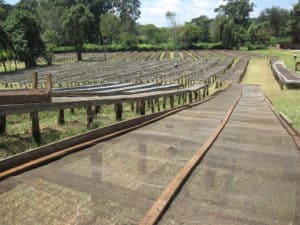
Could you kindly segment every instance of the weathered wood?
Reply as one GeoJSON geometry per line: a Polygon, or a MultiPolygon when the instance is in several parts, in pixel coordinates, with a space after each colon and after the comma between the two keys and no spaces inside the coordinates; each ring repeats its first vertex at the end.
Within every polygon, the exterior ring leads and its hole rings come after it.
{"type": "Polygon", "coordinates": [[[167,99],[166,97],[163,97],[163,109],[166,109],[166,105],[167,99]]]}
{"type": "Polygon", "coordinates": [[[154,113],[155,111],[155,107],[154,100],[152,99],[150,99],[151,112],[154,113]]]}
{"type": "Polygon", "coordinates": [[[156,102],[158,112],[160,112],[161,108],[160,110],[160,102],[159,98],[156,98],[155,102],[156,102]]]}
{"type": "Polygon", "coordinates": [[[87,114],[87,128],[90,128],[92,123],[94,119],[94,113],[91,105],[86,108],[87,114]]]}
{"type": "Polygon", "coordinates": [[[145,111],[146,105],[145,107],[145,102],[146,101],[142,100],[139,105],[140,116],[141,115],[145,115],[145,111]]]}
{"type": "Polygon", "coordinates": [[[173,108],[174,108],[174,95],[170,96],[170,107],[173,108]]]}
{"type": "Polygon", "coordinates": [[[198,92],[196,91],[194,92],[195,100],[198,100],[198,92]]]}
{"type": "Polygon", "coordinates": [[[33,72],[32,75],[32,89],[34,89],[34,90],[38,88],[38,73],[37,72],[33,72]]]}
{"type": "Polygon", "coordinates": [[[4,115],[2,116],[0,116],[0,135],[5,133],[6,129],[6,116],[4,115]]]}
{"type": "Polygon", "coordinates": [[[115,103],[116,118],[117,121],[121,121],[122,119],[123,107],[122,103],[117,103],[116,105],[115,103]]]}
{"type": "Polygon", "coordinates": [[[52,75],[51,74],[47,74],[46,77],[46,81],[45,86],[47,90],[51,92],[52,88],[52,75]]]}
{"type": "Polygon", "coordinates": [[[94,113],[96,117],[100,112],[101,110],[101,106],[100,105],[96,105],[94,108],[94,113]]]}
{"type": "MultiPolygon", "coordinates": [[[[105,97],[100,97],[94,98],[96,97],[88,98],[84,97],[68,98],[69,97],[63,98],[53,98],[51,103],[28,104],[10,105],[1,105],[0,115],[10,115],[15,114],[28,113],[36,111],[40,112],[45,111],[51,111],[63,109],[77,108],[86,107],[90,105],[98,105],[115,104],[119,102],[125,103],[126,102],[138,102],[142,100],[147,100],[150,98],[162,97],[166,98],[172,95],[184,94],[185,95],[192,90],[196,90],[192,87],[187,89],[180,89],[172,91],[168,91],[149,93],[130,95],[113,96],[105,97]]],[[[202,89],[206,87],[202,87],[198,89],[202,89]]],[[[136,112],[139,113],[139,111],[136,112]]]]}
{"type": "Polygon", "coordinates": [[[32,129],[31,127],[32,134],[36,143],[40,143],[41,139],[41,135],[40,131],[39,120],[38,112],[31,112],[30,115],[30,117],[32,121],[32,129]]]}
{"type": "Polygon", "coordinates": [[[193,99],[192,92],[189,92],[189,102],[192,103],[193,101],[193,99]]]}
{"type": "Polygon", "coordinates": [[[65,121],[64,116],[64,110],[62,109],[60,110],[58,110],[58,120],[57,120],[59,125],[64,125],[65,121]]]}
{"type": "MultiPolygon", "coordinates": [[[[140,114],[140,101],[137,101],[136,104],[136,114],[140,114]]],[[[143,99],[142,101],[144,101],[143,99]]]]}

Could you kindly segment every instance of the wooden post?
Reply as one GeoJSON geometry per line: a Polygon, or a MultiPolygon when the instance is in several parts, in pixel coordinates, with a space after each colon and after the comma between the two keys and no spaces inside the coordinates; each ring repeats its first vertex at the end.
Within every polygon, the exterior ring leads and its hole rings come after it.
{"type": "Polygon", "coordinates": [[[116,118],[116,120],[121,121],[122,119],[123,107],[122,103],[117,103],[116,105],[115,103],[116,118]]]}
{"type": "Polygon", "coordinates": [[[193,100],[192,93],[193,92],[189,92],[189,101],[191,104],[193,100]]]}
{"type": "Polygon", "coordinates": [[[30,115],[30,117],[32,121],[32,134],[36,143],[40,143],[41,139],[40,129],[39,122],[38,112],[31,112],[30,115]]]}
{"type": "Polygon", "coordinates": [[[73,116],[75,113],[75,109],[73,108],[71,108],[70,111],[73,116]]]}
{"type": "Polygon", "coordinates": [[[155,111],[155,106],[153,100],[154,99],[150,99],[151,111],[153,114],[155,111]]]}
{"type": "Polygon", "coordinates": [[[166,101],[167,101],[166,97],[163,97],[163,109],[166,109],[166,101]]]}
{"type": "Polygon", "coordinates": [[[45,86],[47,90],[51,92],[52,88],[52,75],[51,74],[47,74],[46,77],[46,81],[45,86]]]}
{"type": "Polygon", "coordinates": [[[182,104],[181,103],[181,94],[177,95],[178,100],[177,98],[178,102],[178,105],[182,104]]]}
{"type": "Polygon", "coordinates": [[[195,100],[198,100],[198,92],[196,91],[194,92],[195,100]]]}
{"type": "Polygon", "coordinates": [[[96,116],[100,113],[101,109],[101,106],[95,106],[94,111],[94,115],[96,116]]]}
{"type": "Polygon", "coordinates": [[[140,102],[138,100],[136,103],[136,114],[139,114],[140,112],[140,102]]]}
{"type": "Polygon", "coordinates": [[[174,95],[170,96],[170,104],[171,108],[174,108],[174,96],[172,96],[174,95]]]}
{"type": "Polygon", "coordinates": [[[6,129],[6,115],[2,115],[1,117],[0,115],[0,135],[5,133],[6,129]]]}
{"type": "Polygon", "coordinates": [[[140,105],[139,103],[139,107],[140,115],[145,115],[145,106],[146,108],[145,104],[145,100],[141,100],[140,105]]]}
{"type": "Polygon", "coordinates": [[[131,102],[131,112],[134,112],[134,102],[131,102]]]}
{"type": "Polygon", "coordinates": [[[58,124],[60,125],[64,125],[65,122],[64,117],[64,110],[62,109],[58,111],[58,124]]]}
{"type": "Polygon", "coordinates": [[[89,105],[86,109],[87,113],[87,128],[90,128],[94,118],[94,115],[91,104],[90,107],[89,105]]]}
{"type": "Polygon", "coordinates": [[[34,89],[34,90],[38,88],[38,73],[37,72],[33,72],[32,75],[32,89],[34,89]]]}
{"type": "Polygon", "coordinates": [[[160,104],[159,97],[157,97],[156,99],[157,109],[159,113],[161,109],[160,108],[160,104]]]}
{"type": "Polygon", "coordinates": [[[206,89],[206,96],[210,95],[209,94],[209,86],[207,86],[206,89]]]}

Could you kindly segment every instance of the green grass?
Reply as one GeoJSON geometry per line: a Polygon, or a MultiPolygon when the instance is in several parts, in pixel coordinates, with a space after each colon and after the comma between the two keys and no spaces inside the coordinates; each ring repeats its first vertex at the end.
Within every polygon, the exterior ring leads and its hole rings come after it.
{"type": "Polygon", "coordinates": [[[275,48],[269,48],[271,49],[261,50],[257,50],[253,51],[253,52],[266,55],[275,56],[280,58],[290,70],[295,72],[299,74],[300,76],[300,71],[295,71],[295,67],[294,54],[298,55],[297,56],[297,61],[300,61],[300,51],[286,50],[279,49],[275,48]]]}
{"type": "Polygon", "coordinates": [[[250,84],[259,84],[266,95],[270,98],[278,112],[282,112],[285,114],[293,121],[296,128],[300,129],[300,90],[286,90],[288,89],[281,90],[271,71],[269,62],[266,60],[252,60],[249,64],[248,68],[243,80],[243,83],[250,84]]]}

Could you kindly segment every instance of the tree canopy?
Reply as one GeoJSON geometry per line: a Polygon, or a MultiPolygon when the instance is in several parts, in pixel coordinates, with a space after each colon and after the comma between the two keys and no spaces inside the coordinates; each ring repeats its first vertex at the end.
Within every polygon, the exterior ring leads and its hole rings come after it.
{"type": "Polygon", "coordinates": [[[83,45],[87,39],[89,32],[89,28],[92,23],[94,19],[94,18],[93,14],[89,11],[89,9],[82,4],[78,4],[78,5],[73,6],[65,12],[64,16],[63,17],[62,26],[68,36],[68,38],[76,47],[77,54],[77,58],[78,60],[82,60],[82,58],[81,54],[83,45]]]}

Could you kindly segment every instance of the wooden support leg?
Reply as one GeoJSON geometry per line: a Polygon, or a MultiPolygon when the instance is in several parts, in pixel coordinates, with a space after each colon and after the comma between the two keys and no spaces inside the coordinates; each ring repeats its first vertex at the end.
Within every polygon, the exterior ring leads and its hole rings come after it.
{"type": "Polygon", "coordinates": [[[196,91],[194,92],[195,100],[198,100],[198,92],[196,91]]]}
{"type": "Polygon", "coordinates": [[[154,113],[155,111],[155,105],[153,99],[151,99],[150,102],[151,108],[151,112],[154,113]]]}
{"type": "Polygon", "coordinates": [[[32,126],[31,131],[32,129],[32,134],[36,143],[40,143],[41,139],[40,129],[39,122],[38,112],[32,112],[31,114],[30,112],[30,117],[32,121],[32,126]]]}
{"type": "Polygon", "coordinates": [[[59,110],[58,113],[58,124],[60,125],[64,125],[65,122],[64,117],[64,110],[62,109],[63,110],[59,110]]]}
{"type": "Polygon", "coordinates": [[[189,101],[191,104],[193,100],[192,96],[192,92],[189,92],[189,101]]]}
{"type": "Polygon", "coordinates": [[[6,129],[6,116],[4,115],[2,116],[0,116],[0,135],[5,133],[6,129]]]}
{"type": "Polygon", "coordinates": [[[163,97],[163,109],[166,109],[166,101],[167,101],[166,97],[163,97]]]}
{"type": "Polygon", "coordinates": [[[71,108],[70,111],[73,116],[75,113],[75,109],[73,108],[71,108]]]}
{"type": "Polygon", "coordinates": [[[96,116],[100,113],[101,109],[101,106],[94,106],[94,116],[96,116]]]}
{"type": "Polygon", "coordinates": [[[177,98],[178,102],[178,105],[182,104],[181,103],[181,94],[177,95],[178,100],[177,98]]]}
{"type": "Polygon", "coordinates": [[[131,102],[131,112],[134,112],[134,102],[131,102]]]}
{"type": "Polygon", "coordinates": [[[206,87],[206,96],[210,95],[209,94],[209,87],[206,87]]]}
{"type": "Polygon", "coordinates": [[[145,105],[145,101],[143,100],[142,99],[139,105],[139,109],[140,107],[139,112],[140,110],[140,115],[145,115],[145,110],[146,106],[145,105]]]}
{"type": "Polygon", "coordinates": [[[174,96],[172,96],[174,95],[170,96],[170,104],[171,108],[174,108],[174,96]]]}
{"type": "Polygon", "coordinates": [[[87,128],[90,128],[92,123],[94,119],[94,113],[92,109],[92,106],[88,106],[86,110],[87,112],[87,128]]]}
{"type": "Polygon", "coordinates": [[[122,103],[117,103],[116,105],[115,103],[116,115],[116,120],[121,121],[122,119],[123,107],[122,103]]]}
{"type": "Polygon", "coordinates": [[[156,98],[157,109],[159,113],[161,109],[160,108],[160,104],[159,98],[160,97],[156,98]]]}
{"type": "Polygon", "coordinates": [[[136,103],[136,114],[140,114],[140,102],[138,100],[136,103]]]}

